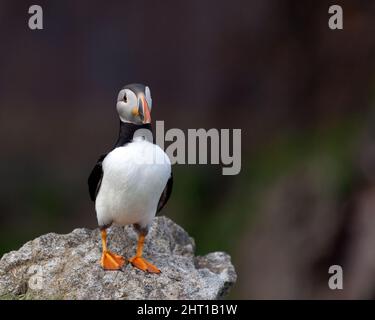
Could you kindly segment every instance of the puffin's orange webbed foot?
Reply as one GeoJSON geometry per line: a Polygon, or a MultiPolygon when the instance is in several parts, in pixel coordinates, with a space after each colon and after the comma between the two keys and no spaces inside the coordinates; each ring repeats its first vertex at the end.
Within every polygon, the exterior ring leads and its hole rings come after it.
{"type": "Polygon", "coordinates": [[[161,272],[158,268],[143,258],[141,257],[133,256],[135,257],[130,258],[129,261],[134,267],[146,272],[153,273],[157,273],[157,274],[161,272]]]}
{"type": "Polygon", "coordinates": [[[125,258],[121,256],[116,254],[109,251],[104,251],[101,258],[101,265],[104,270],[120,270],[123,266],[125,263],[125,258]]]}

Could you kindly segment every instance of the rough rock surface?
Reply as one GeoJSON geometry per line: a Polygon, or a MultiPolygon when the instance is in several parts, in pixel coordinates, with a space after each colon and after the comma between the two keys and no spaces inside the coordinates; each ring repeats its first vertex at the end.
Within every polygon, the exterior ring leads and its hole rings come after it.
{"type": "MultiPolygon", "coordinates": [[[[219,299],[224,297],[236,279],[236,274],[228,254],[221,252],[215,252],[199,257],[194,256],[195,243],[193,239],[180,227],[166,217],[157,217],[146,239],[144,251],[144,256],[156,265],[162,270],[161,274],[148,274],[134,268],[130,264],[126,264],[121,271],[103,271],[99,264],[101,253],[100,234],[99,230],[77,229],[67,235],[61,235],[53,233],[46,234],[26,243],[17,251],[13,251],[4,255],[0,261],[0,298],[53,299],[219,299]]],[[[131,226],[122,227],[114,226],[109,229],[108,238],[108,245],[111,250],[128,258],[134,255],[138,237],[131,226]]]]}

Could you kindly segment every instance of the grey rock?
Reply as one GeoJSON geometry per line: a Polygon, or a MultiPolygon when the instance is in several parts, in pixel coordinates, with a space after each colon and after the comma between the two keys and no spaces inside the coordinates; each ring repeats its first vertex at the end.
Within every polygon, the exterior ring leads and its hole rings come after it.
{"type": "MultiPolygon", "coordinates": [[[[236,274],[229,255],[223,252],[214,252],[205,256],[195,257],[194,253],[195,245],[194,240],[179,226],[166,217],[156,217],[146,239],[144,251],[144,256],[162,270],[161,274],[149,274],[134,268],[130,264],[126,264],[121,271],[104,271],[99,264],[101,253],[100,234],[99,230],[77,229],[67,235],[61,235],[53,233],[46,234],[26,243],[17,251],[13,251],[4,255],[0,261],[0,298],[53,299],[222,299],[236,280],[236,274]]],[[[111,250],[128,258],[135,254],[137,235],[131,226],[122,227],[114,226],[108,230],[108,245],[111,250]]]]}

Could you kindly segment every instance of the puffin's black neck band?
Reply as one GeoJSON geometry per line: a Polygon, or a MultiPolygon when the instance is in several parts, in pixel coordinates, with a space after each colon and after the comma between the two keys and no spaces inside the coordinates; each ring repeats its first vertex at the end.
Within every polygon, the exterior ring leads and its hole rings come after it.
{"type": "Polygon", "coordinates": [[[120,121],[120,127],[119,136],[115,146],[115,148],[122,146],[132,141],[134,133],[139,129],[147,129],[151,131],[152,133],[152,128],[151,124],[143,124],[139,125],[131,123],[127,123],[120,121]]]}

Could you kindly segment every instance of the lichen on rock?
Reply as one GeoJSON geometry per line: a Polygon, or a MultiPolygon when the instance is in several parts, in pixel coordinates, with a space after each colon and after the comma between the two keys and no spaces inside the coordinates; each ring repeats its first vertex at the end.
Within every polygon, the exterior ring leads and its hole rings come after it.
{"type": "MultiPolygon", "coordinates": [[[[229,255],[223,252],[210,253],[204,256],[194,257],[195,245],[194,241],[182,228],[166,217],[156,217],[146,239],[144,251],[144,256],[161,269],[162,274],[149,274],[134,268],[128,264],[120,271],[104,271],[99,264],[101,254],[100,237],[99,229],[92,230],[80,228],[65,235],[53,233],[46,234],[26,243],[17,251],[13,251],[6,254],[0,259],[0,299],[16,298],[35,299],[222,299],[236,280],[236,274],[229,255]]],[[[134,255],[138,237],[131,226],[122,227],[114,226],[109,229],[108,242],[110,249],[128,258],[134,255]]]]}

